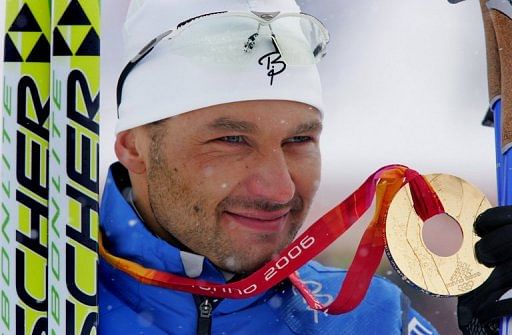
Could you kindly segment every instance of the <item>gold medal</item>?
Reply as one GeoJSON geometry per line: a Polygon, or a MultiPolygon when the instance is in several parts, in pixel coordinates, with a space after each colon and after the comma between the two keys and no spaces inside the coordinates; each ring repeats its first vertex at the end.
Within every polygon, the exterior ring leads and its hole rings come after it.
{"type": "Polygon", "coordinates": [[[456,220],[462,229],[463,239],[462,245],[458,252],[448,257],[438,256],[427,248],[422,236],[423,221],[416,213],[414,209],[409,185],[404,186],[396,195],[390,206],[386,223],[386,252],[391,263],[404,280],[417,287],[426,293],[438,296],[456,296],[469,292],[483,283],[489,276],[492,270],[479,263],[476,259],[474,253],[474,245],[480,239],[473,231],[473,224],[477,216],[492,206],[483,193],[472,185],[457,177],[443,174],[433,174],[425,177],[437,194],[447,214],[456,220]]]}

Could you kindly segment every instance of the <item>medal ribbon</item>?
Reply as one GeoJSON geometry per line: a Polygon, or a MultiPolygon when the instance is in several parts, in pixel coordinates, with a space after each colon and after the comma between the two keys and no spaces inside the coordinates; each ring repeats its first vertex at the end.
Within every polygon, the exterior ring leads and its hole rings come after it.
{"type": "Polygon", "coordinates": [[[380,169],[370,176],[356,191],[314,223],[275,258],[244,279],[226,284],[203,281],[144,267],[134,262],[110,254],[103,246],[101,233],[99,239],[99,253],[108,263],[143,283],[204,296],[235,299],[248,298],[262,293],[288,278],[302,295],[312,309],[324,311],[330,314],[339,314],[351,311],[362,301],[383,255],[385,243],[385,225],[388,209],[395,195],[405,184],[409,183],[415,211],[424,221],[434,216],[445,212],[442,204],[430,185],[419,173],[402,165],[390,165],[380,169]],[[357,249],[356,254],[336,299],[327,306],[318,302],[315,297],[299,277],[297,270],[324,250],[353,225],[366,211],[371,206],[374,196],[376,196],[376,206],[374,216],[367,228],[357,249]]]}

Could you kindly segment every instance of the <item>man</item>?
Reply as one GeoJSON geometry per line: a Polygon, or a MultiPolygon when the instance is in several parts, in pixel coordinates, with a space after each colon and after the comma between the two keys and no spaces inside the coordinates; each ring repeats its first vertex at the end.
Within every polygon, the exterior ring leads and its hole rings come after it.
{"type": "MultiPolygon", "coordinates": [[[[262,332],[273,334],[436,334],[432,326],[410,307],[408,299],[392,284],[381,278],[375,277],[363,302],[353,312],[335,316],[314,311],[288,280],[254,297],[241,299],[214,298],[146,284],[151,278],[146,272],[178,275],[185,281],[227,283],[248,277],[288,245],[302,225],[317,188],[320,177],[319,141],[323,111],[320,82],[315,64],[325,52],[328,37],[320,23],[302,13],[293,0],[254,1],[220,0],[176,2],[160,0],[132,1],[125,27],[128,63],[120,78],[118,89],[119,117],[115,150],[120,162],[111,167],[102,201],[101,223],[103,246],[120,263],[112,262],[110,256],[103,254],[99,267],[100,334],[256,334],[262,332]]],[[[302,281],[323,305],[331,303],[346,272],[310,262],[299,271],[302,281]]]]}

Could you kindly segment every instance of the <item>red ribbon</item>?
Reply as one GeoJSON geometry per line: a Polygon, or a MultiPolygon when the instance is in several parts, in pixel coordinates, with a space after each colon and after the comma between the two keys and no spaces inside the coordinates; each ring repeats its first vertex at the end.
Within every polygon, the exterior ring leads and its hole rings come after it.
{"type": "Polygon", "coordinates": [[[391,165],[380,169],[370,176],[356,191],[310,226],[305,232],[296,239],[274,259],[249,276],[239,281],[227,284],[207,282],[143,267],[137,263],[111,255],[103,246],[101,234],[99,241],[99,254],[113,266],[143,283],[204,296],[223,298],[247,298],[262,293],[288,278],[303,296],[311,308],[334,314],[346,313],[357,307],[364,297],[383,255],[385,242],[385,224],[388,210],[395,195],[404,184],[409,183],[416,212],[424,221],[434,216],[445,212],[439,199],[428,182],[417,172],[400,165],[391,165]],[[330,245],[359,219],[370,206],[375,195],[377,196],[375,214],[367,228],[358,247],[356,254],[336,299],[329,305],[320,304],[300,278],[296,271],[330,245]]]}

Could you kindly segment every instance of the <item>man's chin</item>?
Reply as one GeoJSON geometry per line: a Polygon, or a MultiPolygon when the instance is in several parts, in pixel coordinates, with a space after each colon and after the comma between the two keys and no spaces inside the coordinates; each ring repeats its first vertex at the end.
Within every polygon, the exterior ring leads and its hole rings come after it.
{"type": "Polygon", "coordinates": [[[279,255],[279,251],[283,248],[274,248],[270,249],[268,248],[265,250],[277,250],[271,254],[266,253],[266,254],[260,256],[250,255],[252,256],[241,257],[242,253],[237,253],[238,257],[236,256],[231,256],[227,258],[223,261],[221,266],[218,266],[221,270],[241,275],[248,275],[258,270],[266,264],[277,257],[279,255]]]}
{"type": "Polygon", "coordinates": [[[254,262],[249,263],[245,261],[240,261],[230,257],[229,257],[221,263],[223,264],[215,264],[222,271],[239,275],[243,275],[245,276],[250,274],[256,271],[268,261],[254,262]]]}
{"type": "Polygon", "coordinates": [[[238,274],[249,274],[256,271],[272,260],[277,258],[282,250],[286,248],[292,241],[293,237],[291,233],[285,235],[279,234],[274,234],[263,236],[261,235],[257,237],[253,235],[250,241],[246,239],[243,245],[236,244],[235,249],[231,251],[231,255],[226,257],[221,261],[221,265],[216,264],[222,270],[238,274]]]}

